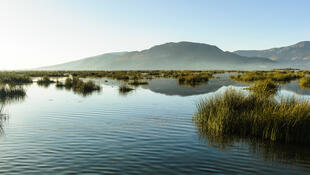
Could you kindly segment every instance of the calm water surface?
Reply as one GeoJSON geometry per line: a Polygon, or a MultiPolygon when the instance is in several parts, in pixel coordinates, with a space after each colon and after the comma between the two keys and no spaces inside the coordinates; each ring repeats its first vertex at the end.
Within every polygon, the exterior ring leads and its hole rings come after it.
{"type": "MultiPolygon", "coordinates": [[[[8,114],[9,118],[3,122],[3,131],[0,137],[0,174],[73,174],[77,173],[94,174],[205,174],[209,173],[222,174],[310,174],[310,150],[307,146],[270,144],[261,141],[239,140],[224,141],[216,138],[208,138],[199,132],[192,120],[196,103],[201,99],[223,92],[230,84],[239,89],[246,86],[227,80],[212,80],[208,83],[197,88],[179,87],[176,81],[167,79],[152,80],[149,85],[140,87],[127,94],[119,94],[117,82],[110,81],[105,84],[103,80],[95,80],[102,85],[102,91],[85,97],[66,90],[59,90],[52,85],[46,88],[38,87],[35,83],[27,88],[27,96],[25,100],[4,106],[2,113],[8,114]]],[[[300,90],[294,83],[283,86],[279,96],[286,96],[297,95],[303,98],[310,98],[309,91],[300,90]]]]}

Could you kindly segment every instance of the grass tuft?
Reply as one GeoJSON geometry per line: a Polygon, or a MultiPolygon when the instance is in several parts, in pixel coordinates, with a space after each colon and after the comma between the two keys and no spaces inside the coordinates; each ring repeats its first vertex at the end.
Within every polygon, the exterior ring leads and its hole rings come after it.
{"type": "Polygon", "coordinates": [[[133,90],[134,90],[134,89],[126,85],[122,85],[120,86],[119,87],[119,92],[122,93],[127,93],[133,90]]]}
{"type": "Polygon", "coordinates": [[[304,77],[300,79],[299,83],[301,88],[310,88],[310,76],[306,76],[308,77],[304,77]]]}
{"type": "Polygon", "coordinates": [[[100,86],[96,85],[94,82],[89,80],[90,81],[85,82],[77,77],[73,77],[75,78],[67,78],[64,83],[58,81],[56,84],[56,87],[60,87],[58,88],[65,87],[67,89],[71,89],[75,92],[80,94],[87,95],[93,92],[94,91],[99,91],[101,90],[100,86]]]}
{"type": "Polygon", "coordinates": [[[44,76],[44,77],[38,80],[37,83],[37,84],[41,86],[46,86],[47,87],[51,84],[56,82],[52,80],[47,76],[44,76]]]}
{"type": "Polygon", "coordinates": [[[223,95],[219,95],[215,97],[202,100],[197,106],[197,111],[194,115],[194,119],[200,131],[212,137],[240,136],[241,137],[259,138],[277,142],[310,144],[310,106],[309,101],[301,101],[294,98],[287,99],[283,99],[278,103],[273,100],[273,98],[267,98],[256,95],[253,93],[247,95],[239,91],[228,89],[223,95]]]}

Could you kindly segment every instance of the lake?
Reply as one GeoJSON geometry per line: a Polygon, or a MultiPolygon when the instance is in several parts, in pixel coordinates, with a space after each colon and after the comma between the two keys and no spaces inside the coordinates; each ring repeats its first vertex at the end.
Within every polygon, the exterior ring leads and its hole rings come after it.
{"type": "MultiPolygon", "coordinates": [[[[258,140],[240,139],[222,140],[218,138],[210,138],[199,132],[192,118],[196,105],[200,100],[223,92],[228,88],[237,88],[242,90],[248,85],[232,81],[227,78],[219,77],[197,87],[179,86],[176,80],[170,79],[155,79],[150,81],[148,85],[143,85],[128,93],[120,93],[118,87],[121,83],[115,80],[93,79],[96,83],[101,85],[102,90],[86,96],[80,95],[68,90],[56,88],[53,84],[48,87],[41,87],[36,84],[26,86],[27,96],[22,100],[3,105],[2,113],[8,115],[7,119],[2,121],[2,130],[0,138],[0,174],[74,174],[78,173],[91,174],[201,174],[205,173],[228,174],[310,174],[310,150],[307,146],[297,145],[278,144],[258,140]]],[[[282,86],[276,98],[284,96],[298,96],[299,98],[310,99],[310,91],[300,89],[296,81],[282,86]]]]}

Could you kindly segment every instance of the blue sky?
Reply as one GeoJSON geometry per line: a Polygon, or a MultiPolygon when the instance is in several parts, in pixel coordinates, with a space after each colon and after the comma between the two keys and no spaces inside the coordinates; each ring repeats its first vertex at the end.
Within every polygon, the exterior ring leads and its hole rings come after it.
{"type": "Polygon", "coordinates": [[[300,41],[310,40],[310,1],[304,0],[222,0],[86,0],[0,0],[0,58],[1,64],[0,69],[13,69],[28,68],[65,62],[89,56],[116,51],[126,51],[146,49],[154,45],[170,42],[186,41],[199,42],[215,45],[226,51],[232,51],[240,49],[262,49],[290,45],[300,41]]]}

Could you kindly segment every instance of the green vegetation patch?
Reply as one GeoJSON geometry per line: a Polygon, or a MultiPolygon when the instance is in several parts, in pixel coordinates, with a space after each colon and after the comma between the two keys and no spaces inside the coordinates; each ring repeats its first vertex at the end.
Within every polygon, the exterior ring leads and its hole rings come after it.
{"type": "Polygon", "coordinates": [[[301,88],[310,88],[310,76],[306,76],[308,77],[304,77],[300,79],[299,83],[301,88]]]}
{"type": "MultiPolygon", "coordinates": [[[[235,136],[265,139],[277,142],[292,143],[297,143],[310,144],[310,106],[309,101],[303,101],[293,98],[287,99],[283,99],[279,102],[275,102],[272,96],[265,95],[265,96],[256,95],[255,93],[246,94],[229,88],[224,94],[203,100],[197,105],[197,110],[194,115],[194,119],[200,131],[210,137],[231,137],[235,136]]],[[[273,85],[263,85],[259,84],[252,87],[266,87],[267,93],[273,88],[273,85]]]]}
{"type": "Polygon", "coordinates": [[[67,89],[71,89],[75,92],[80,94],[87,95],[95,91],[99,91],[101,90],[100,86],[96,85],[94,82],[89,80],[90,81],[85,82],[79,78],[78,77],[74,77],[72,78],[67,78],[65,81],[65,83],[63,83],[59,81],[56,82],[56,87],[63,88],[61,87],[65,87],[67,89]]]}
{"type": "Polygon", "coordinates": [[[17,85],[28,84],[32,83],[32,79],[28,76],[24,75],[20,75],[14,72],[0,72],[0,84],[2,84],[17,85]]]}
{"type": "Polygon", "coordinates": [[[4,87],[0,87],[0,102],[3,104],[11,102],[11,101],[23,99],[26,95],[26,93],[24,89],[22,88],[12,87],[2,86],[4,87]]]}
{"type": "Polygon", "coordinates": [[[122,85],[120,86],[119,87],[119,92],[122,93],[127,93],[133,90],[134,90],[134,89],[126,85],[122,85]]]}
{"type": "Polygon", "coordinates": [[[55,81],[51,80],[48,76],[44,76],[44,77],[38,80],[37,83],[39,85],[44,86],[48,86],[53,83],[55,83],[55,81]]]}
{"type": "Polygon", "coordinates": [[[298,79],[302,77],[302,74],[295,73],[294,71],[290,70],[281,70],[276,71],[250,71],[242,73],[237,74],[239,75],[233,75],[229,77],[233,80],[245,82],[251,82],[258,81],[269,80],[277,82],[287,82],[293,80],[298,79]]]}

